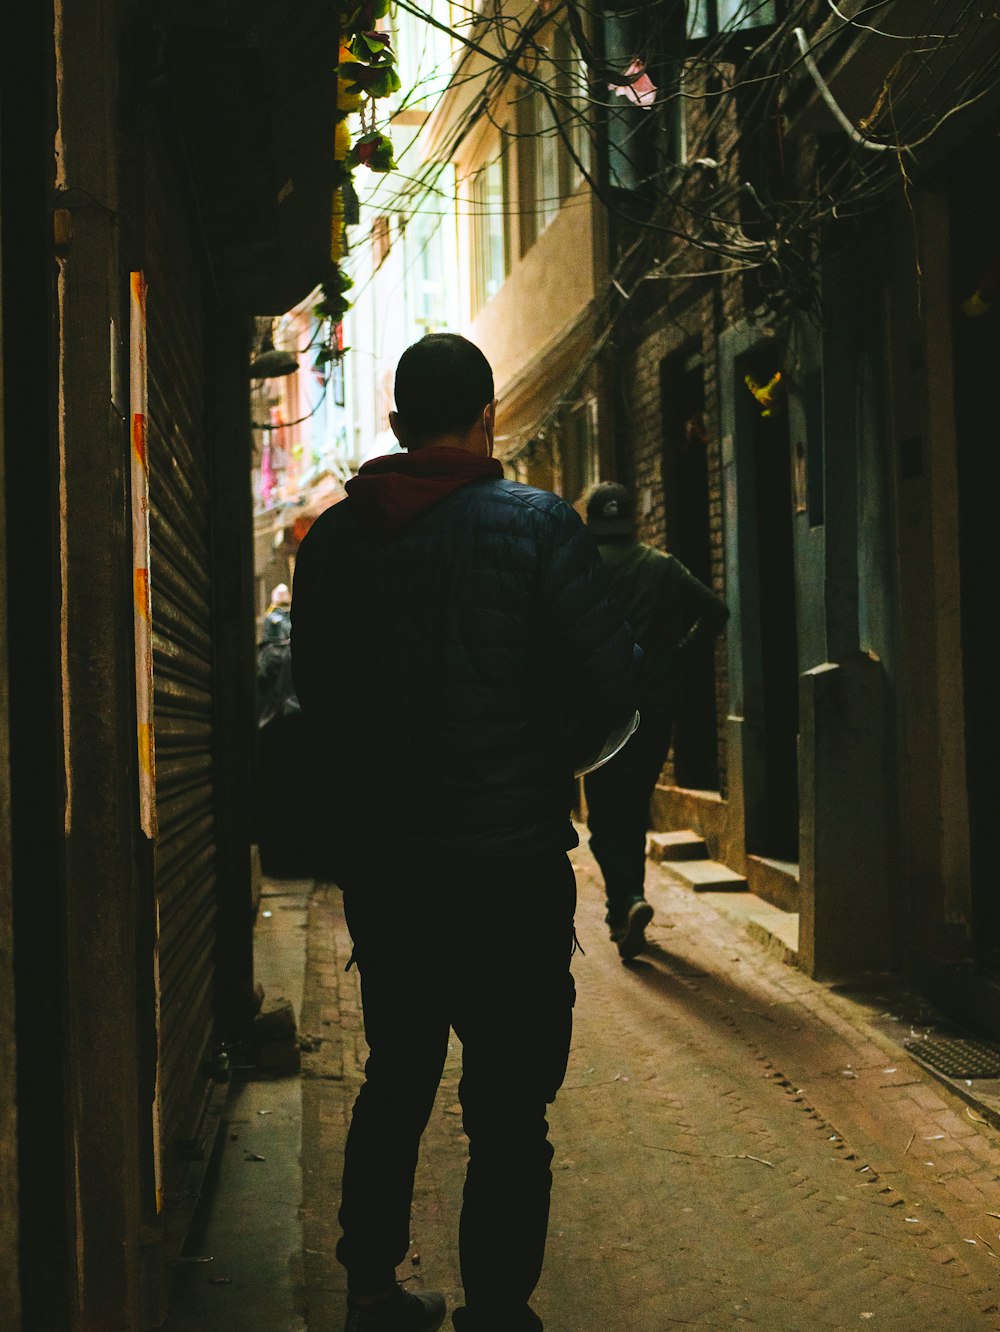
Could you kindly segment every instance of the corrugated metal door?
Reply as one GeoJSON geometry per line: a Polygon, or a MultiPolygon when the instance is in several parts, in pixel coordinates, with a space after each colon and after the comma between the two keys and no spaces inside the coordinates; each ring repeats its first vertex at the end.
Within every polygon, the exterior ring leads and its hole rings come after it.
{"type": "Polygon", "coordinates": [[[155,862],[155,882],[160,918],[160,1087],[164,1141],[168,1150],[196,1135],[208,1086],[206,1063],[213,1037],[217,890],[215,798],[213,779],[213,636],[209,458],[206,431],[205,330],[202,278],[187,216],[165,151],[154,155],[147,178],[146,243],[151,579],[154,669],[154,721],[158,831],[155,862]]]}

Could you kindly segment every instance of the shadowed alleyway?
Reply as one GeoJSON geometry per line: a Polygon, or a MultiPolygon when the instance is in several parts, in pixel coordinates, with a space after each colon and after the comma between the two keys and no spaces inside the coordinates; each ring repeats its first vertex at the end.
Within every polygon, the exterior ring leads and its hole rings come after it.
{"type": "MultiPolygon", "coordinates": [[[[555,1181],[547,1265],[534,1302],[550,1332],[662,1332],[675,1326],[762,1327],[782,1332],[867,1326],[908,1332],[1000,1328],[1000,1139],[873,1025],[870,1012],[776,959],[653,865],[648,893],[657,909],[647,954],[625,967],[606,940],[600,891],[592,858],[582,849],[574,854],[579,882],[576,1031],[567,1082],[551,1112],[555,1181]]],[[[344,1315],[342,1274],[333,1257],[342,1139],[364,1057],[355,971],[344,972],[350,949],[337,890],[320,886],[308,907],[308,958],[300,1030],[316,1048],[303,1057],[301,1254],[286,1254],[288,1316],[266,1324],[242,1306],[249,1277],[215,1289],[186,1272],[188,1296],[207,1310],[177,1328],[254,1327],[264,1332],[337,1330],[344,1315]]],[[[461,1051],[455,1042],[425,1144],[414,1205],[413,1248],[401,1276],[447,1292],[451,1305],[461,1301],[455,1242],[465,1152],[456,1092],[461,1051]]],[[[240,1201],[241,1224],[253,1231],[252,1210],[289,1196],[277,1163],[232,1168],[256,1171],[257,1199],[240,1201]]],[[[232,1224],[217,1203],[215,1227],[232,1224]]]]}

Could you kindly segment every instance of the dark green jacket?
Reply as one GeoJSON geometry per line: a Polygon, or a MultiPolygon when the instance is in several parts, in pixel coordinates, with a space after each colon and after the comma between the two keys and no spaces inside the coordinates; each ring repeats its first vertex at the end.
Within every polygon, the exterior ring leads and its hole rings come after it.
{"type": "Polygon", "coordinates": [[[677,703],[684,661],[697,643],[712,639],[721,629],[730,615],[726,603],[692,574],[676,557],[634,540],[601,542],[599,549],[615,595],[644,654],[640,692],[640,710],[671,712],[677,703]]]}

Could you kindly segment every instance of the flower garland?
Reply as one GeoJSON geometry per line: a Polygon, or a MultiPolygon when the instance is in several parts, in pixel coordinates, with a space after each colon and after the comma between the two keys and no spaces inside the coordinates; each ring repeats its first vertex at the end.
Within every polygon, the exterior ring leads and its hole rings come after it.
{"type": "MultiPolygon", "coordinates": [[[[390,96],[401,87],[389,34],[375,26],[388,13],[390,0],[364,0],[360,5],[351,0],[333,0],[340,23],[340,44],[337,71],[337,102],[334,153],[334,188],[331,227],[330,271],[322,286],[323,296],[314,313],[338,323],[352,304],[346,294],[354,283],[340,265],[344,253],[345,195],[354,199],[353,172],[359,165],[379,174],[395,169],[391,139],[376,128],[376,100],[390,96]],[[353,141],[347,117],[360,113],[362,133],[353,141]]],[[[331,359],[343,353],[330,350],[331,359]]]]}

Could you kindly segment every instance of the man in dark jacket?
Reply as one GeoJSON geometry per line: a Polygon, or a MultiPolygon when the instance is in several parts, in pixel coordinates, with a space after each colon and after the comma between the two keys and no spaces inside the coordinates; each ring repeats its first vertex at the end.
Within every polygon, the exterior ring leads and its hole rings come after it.
{"type": "Polygon", "coordinates": [[[644,931],[654,912],[644,897],[645,847],[651,797],[669,751],[683,668],[696,646],[712,640],[729,617],[726,603],[688,571],[676,557],[636,541],[631,496],[623,485],[606,481],[595,487],[587,499],[587,525],[596,538],[616,598],[643,653],[639,694],[641,726],[629,744],[607,764],[584,778],[591,846],[605,879],[607,922],[622,959],[634,958],[644,945],[644,931]]]}
{"type": "Polygon", "coordinates": [[[506,481],[492,451],[495,406],[492,373],[483,353],[461,337],[440,333],[407,349],[397,368],[392,428],[406,452],[372,460],[347,486],[348,498],[319,517],[300,548],[294,584],[292,647],[297,694],[326,766],[323,794],[334,877],[341,886],[361,977],[368,1059],[346,1146],[338,1255],[348,1273],[349,1329],[437,1329],[444,1316],[444,1300],[434,1293],[401,1293],[394,1275],[407,1250],[415,1162],[454,1028],[463,1045],[462,1108],[470,1152],[460,1229],[460,1257],[465,1300],[453,1323],[467,1332],[518,1332],[543,1326],[529,1304],[543,1260],[551,1179],[545,1112],[565,1074],[571,1028],[574,877],[565,852],[578,842],[568,816],[572,774],[634,710],[633,641],[609,590],[594,541],[570,506],[551,494],[506,481]]]}

